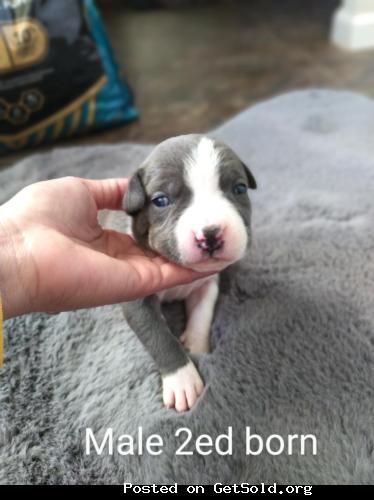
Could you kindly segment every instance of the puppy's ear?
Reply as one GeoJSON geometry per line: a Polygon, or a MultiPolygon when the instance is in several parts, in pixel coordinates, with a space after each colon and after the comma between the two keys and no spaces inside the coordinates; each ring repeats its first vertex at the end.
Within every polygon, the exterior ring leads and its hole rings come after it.
{"type": "Polygon", "coordinates": [[[126,213],[130,215],[134,215],[140,211],[145,205],[146,199],[146,194],[142,182],[141,178],[140,171],[137,171],[131,178],[129,182],[128,188],[124,196],[122,206],[126,213]]]}
{"type": "Polygon", "coordinates": [[[257,184],[255,179],[248,166],[242,162],[242,165],[245,171],[250,189],[255,189],[257,188],[257,184]]]}

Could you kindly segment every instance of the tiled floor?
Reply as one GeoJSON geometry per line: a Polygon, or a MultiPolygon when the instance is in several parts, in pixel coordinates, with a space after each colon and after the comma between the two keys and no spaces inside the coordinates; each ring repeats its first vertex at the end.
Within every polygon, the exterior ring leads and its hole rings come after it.
{"type": "Polygon", "coordinates": [[[104,142],[110,143],[125,140],[145,142],[155,142],[176,134],[208,130],[244,108],[258,101],[292,89],[317,86],[350,89],[374,96],[374,51],[352,54],[337,49],[329,43],[328,36],[332,13],[338,4],[338,0],[263,0],[211,1],[209,5],[192,8],[149,10],[144,11],[128,10],[125,0],[98,0],[121,70],[128,78],[134,90],[141,117],[138,121],[113,130],[74,140],[74,144],[104,142]]]}

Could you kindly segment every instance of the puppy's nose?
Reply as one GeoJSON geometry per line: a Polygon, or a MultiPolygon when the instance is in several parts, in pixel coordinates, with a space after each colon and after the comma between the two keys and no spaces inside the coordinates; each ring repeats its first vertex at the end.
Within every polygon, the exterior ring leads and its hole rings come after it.
{"type": "Polygon", "coordinates": [[[223,245],[223,235],[222,228],[217,225],[211,225],[203,228],[202,231],[196,234],[195,239],[198,247],[212,255],[215,251],[220,249],[223,245]]]}

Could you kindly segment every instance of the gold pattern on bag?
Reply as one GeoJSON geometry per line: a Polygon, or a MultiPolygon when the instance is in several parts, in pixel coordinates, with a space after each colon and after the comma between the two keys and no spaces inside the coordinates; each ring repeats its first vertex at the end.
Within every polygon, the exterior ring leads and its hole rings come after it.
{"type": "MultiPolygon", "coordinates": [[[[90,127],[94,123],[96,107],[95,99],[98,92],[107,84],[108,80],[106,76],[102,76],[96,83],[77,99],[53,115],[48,117],[25,130],[9,135],[0,135],[0,144],[1,142],[13,149],[19,149],[25,146],[31,134],[40,132],[43,129],[52,125],[56,128],[53,132],[53,138],[57,138],[62,133],[65,118],[71,113],[76,112],[79,107],[86,103],[88,104],[88,108],[87,117],[84,125],[86,128],[90,127]]],[[[77,124],[77,116],[73,122],[74,128],[77,124]]]]}
{"type": "Polygon", "coordinates": [[[22,18],[10,23],[4,23],[0,24],[0,71],[4,71],[13,70],[38,63],[44,58],[48,50],[48,36],[43,26],[35,19],[22,18]]]}
{"type": "Polygon", "coordinates": [[[1,32],[1,27],[0,29],[0,71],[4,71],[9,70],[12,68],[12,64],[10,56],[4,39],[1,32]]]}

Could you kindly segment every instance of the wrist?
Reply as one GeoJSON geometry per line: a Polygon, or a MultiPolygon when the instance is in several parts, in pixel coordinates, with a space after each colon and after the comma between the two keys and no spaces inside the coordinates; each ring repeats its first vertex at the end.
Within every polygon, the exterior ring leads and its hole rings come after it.
{"type": "Polygon", "coordinates": [[[13,223],[7,213],[7,204],[0,206],[0,291],[2,299],[4,319],[6,319],[23,314],[30,309],[27,286],[28,274],[26,262],[27,261],[23,235],[22,231],[13,223]]]}

